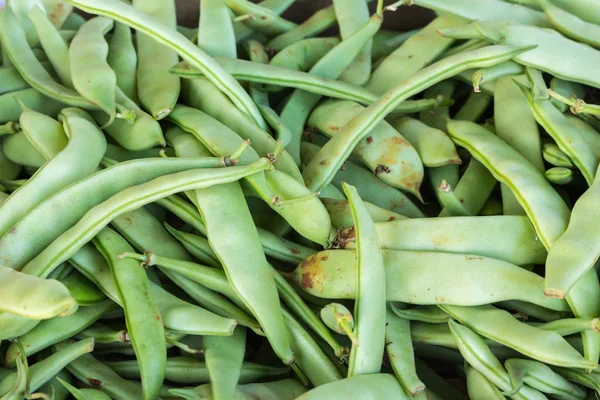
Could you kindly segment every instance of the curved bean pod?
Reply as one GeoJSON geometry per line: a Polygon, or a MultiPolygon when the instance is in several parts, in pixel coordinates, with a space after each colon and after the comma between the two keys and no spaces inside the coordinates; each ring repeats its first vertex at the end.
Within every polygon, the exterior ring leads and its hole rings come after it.
{"type": "Polygon", "coordinates": [[[99,172],[70,186],[41,203],[14,226],[15,230],[9,235],[5,235],[0,242],[0,265],[8,266],[19,269],[64,232],[78,221],[93,207],[130,186],[138,185],[166,174],[175,173],[196,168],[215,167],[223,166],[222,160],[217,158],[177,159],[154,158],[136,160],[122,163],[99,172]],[[64,204],[68,204],[68,212],[62,213],[60,218],[51,220],[45,217],[54,214],[54,210],[64,208],[64,204]],[[88,195],[82,198],[82,193],[88,195]]]}
{"type": "MultiPolygon", "coordinates": [[[[338,230],[349,228],[354,225],[354,223],[348,200],[339,200],[328,198],[321,198],[330,216],[334,228],[338,230]]],[[[384,222],[388,222],[401,219],[406,219],[407,217],[384,209],[367,202],[364,202],[370,216],[375,223],[384,222]]]]}
{"type": "Polygon", "coordinates": [[[74,313],[78,309],[78,304],[64,285],[58,281],[42,279],[16,271],[10,268],[0,266],[0,291],[1,295],[0,302],[0,310],[9,313],[31,319],[46,319],[58,316],[66,316],[74,313]]]}
{"type": "MultiPolygon", "coordinates": [[[[241,385],[238,385],[235,394],[237,396],[251,396],[258,397],[262,400],[293,400],[298,396],[306,392],[306,387],[292,379],[284,379],[279,381],[241,385]]],[[[212,393],[213,387],[211,384],[205,384],[192,389],[170,389],[169,391],[171,394],[179,396],[186,400],[208,399],[212,393]]]]}
{"type": "MultiPolygon", "coordinates": [[[[213,59],[175,30],[155,20],[151,17],[118,0],[66,0],[71,4],[87,12],[99,15],[104,15],[129,26],[176,51],[180,56],[197,68],[201,69],[211,82],[230,98],[236,105],[240,109],[262,128],[267,128],[259,112],[249,96],[235,80],[218,65],[213,59]]],[[[154,64],[156,54],[152,52],[152,59],[147,64],[154,64]]],[[[140,88],[146,85],[138,78],[138,84],[140,88]]],[[[169,66],[175,63],[176,61],[169,64],[169,66]]]]}
{"type": "Polygon", "coordinates": [[[131,29],[126,25],[119,23],[115,23],[112,35],[108,42],[108,53],[106,61],[116,75],[116,84],[128,98],[137,101],[137,80],[136,76],[137,62],[137,54],[133,43],[131,29]]]}
{"type": "Polygon", "coordinates": [[[233,59],[237,59],[237,54],[236,41],[233,22],[230,14],[231,10],[227,7],[227,2],[223,0],[209,0],[200,4],[200,17],[198,26],[197,41],[198,46],[208,53],[211,56],[229,57],[233,59]]]}
{"type": "Polygon", "coordinates": [[[392,303],[390,303],[390,308],[394,314],[403,319],[411,321],[417,321],[426,322],[432,324],[442,324],[447,323],[449,316],[437,306],[417,306],[410,308],[401,308],[397,307],[392,303]]]}
{"type": "MultiPolygon", "coordinates": [[[[24,351],[24,355],[28,357],[52,345],[67,339],[91,325],[109,311],[115,308],[115,304],[111,301],[105,301],[102,303],[87,307],[79,307],[75,313],[65,317],[56,317],[42,321],[34,328],[19,338],[19,342],[23,344],[24,351]]],[[[4,362],[8,367],[12,367],[21,355],[20,347],[15,344],[11,344],[6,351],[4,358],[4,362]]]]}
{"type": "MultiPolygon", "coordinates": [[[[73,342],[65,346],[60,350],[33,365],[29,367],[29,377],[28,388],[30,392],[34,392],[44,384],[51,379],[66,366],[74,360],[91,352],[94,348],[94,339],[86,339],[78,342],[73,342]]],[[[0,395],[5,394],[12,384],[17,378],[17,372],[5,378],[0,384],[0,395]]]]}
{"type": "Polygon", "coordinates": [[[450,305],[439,306],[446,312],[481,335],[494,340],[518,351],[534,359],[553,365],[574,368],[594,368],[597,364],[585,359],[557,333],[536,328],[523,323],[515,319],[507,312],[489,305],[476,307],[466,307],[450,305]]]}
{"type": "Polygon", "coordinates": [[[578,199],[573,208],[572,214],[567,228],[563,235],[556,241],[549,251],[546,266],[545,294],[549,296],[564,297],[575,284],[587,271],[593,267],[600,253],[600,248],[596,240],[598,233],[595,225],[591,223],[597,212],[597,202],[600,195],[600,183],[597,179],[588,190],[578,199]]]}
{"type": "Polygon", "coordinates": [[[585,398],[586,394],[585,390],[573,385],[546,365],[537,361],[511,358],[506,360],[504,364],[508,372],[512,388],[512,392],[517,392],[524,384],[528,384],[533,388],[562,399],[568,399],[572,400],[585,398]]]}
{"type": "MultiPolygon", "coordinates": [[[[69,140],[67,146],[57,155],[40,169],[20,188],[12,194],[3,205],[0,215],[0,234],[3,235],[34,207],[41,202],[69,185],[78,181],[90,175],[95,172],[106,150],[106,141],[101,131],[88,121],[71,113],[69,109],[64,109],[61,114],[64,131],[69,140]]],[[[45,129],[42,125],[33,129],[45,129]]]]}
{"type": "Polygon", "coordinates": [[[476,159],[485,165],[495,178],[509,187],[529,217],[541,241],[548,250],[566,229],[570,212],[562,199],[546,180],[543,175],[520,154],[490,132],[474,123],[463,121],[450,121],[448,125],[448,133],[458,145],[467,148],[476,159]]]}
{"type": "MultiPolygon", "coordinates": [[[[531,110],[536,120],[556,142],[560,149],[570,157],[581,172],[589,186],[593,183],[595,174],[599,161],[587,144],[565,117],[553,106],[549,100],[534,100],[532,93],[524,87],[520,86],[527,99],[531,110]]],[[[528,68],[527,73],[528,77],[536,75],[541,76],[541,72],[528,68]]]]}
{"type": "MultiPolygon", "coordinates": [[[[307,71],[311,69],[317,61],[325,55],[329,51],[341,41],[336,37],[319,37],[300,40],[280,50],[276,55],[272,57],[269,63],[270,65],[300,71],[307,71]]],[[[267,91],[278,91],[283,90],[283,87],[269,87],[267,91]]]]}
{"type": "Polygon", "coordinates": [[[555,28],[566,36],[578,41],[586,43],[596,47],[600,47],[600,42],[598,39],[598,35],[600,35],[600,27],[599,27],[593,23],[590,23],[552,3],[546,0],[538,0],[539,4],[543,9],[548,19],[555,28]]]}
{"type": "Polygon", "coordinates": [[[47,115],[40,113],[25,106],[24,110],[19,119],[20,126],[23,132],[31,144],[48,160],[54,157],[67,146],[68,140],[62,124],[47,115]]]}
{"type": "MultiPolygon", "coordinates": [[[[86,354],[69,363],[66,367],[69,372],[85,385],[98,389],[108,394],[112,398],[116,400],[138,399],[142,398],[142,392],[140,387],[133,382],[121,378],[110,368],[96,359],[91,354],[86,354]]],[[[53,346],[53,352],[61,351],[67,344],[73,341],[66,341],[53,346]]]]}
{"type": "MultiPolygon", "coordinates": [[[[386,122],[382,122],[371,131],[369,136],[362,140],[353,150],[353,154],[359,158],[381,179],[389,185],[405,190],[420,198],[419,192],[413,189],[414,181],[421,181],[424,174],[423,165],[418,153],[408,140],[386,122]],[[402,168],[396,168],[401,164],[402,168]]],[[[336,136],[345,123],[360,113],[365,108],[358,104],[348,101],[329,101],[321,104],[314,109],[309,118],[307,123],[309,127],[314,127],[330,138],[336,136]]]]}
{"type": "MultiPolygon", "coordinates": [[[[512,299],[525,301],[558,311],[569,311],[566,302],[544,296],[542,290],[544,280],[540,276],[504,261],[478,256],[446,253],[415,251],[384,250],[383,254],[386,267],[387,297],[388,301],[400,301],[415,304],[445,304],[468,305],[489,304],[493,302],[512,299]],[[471,290],[467,293],[461,288],[468,283],[471,290]]],[[[290,276],[304,290],[318,297],[338,299],[351,299],[355,297],[356,285],[354,279],[356,272],[355,260],[356,255],[354,250],[326,250],[312,256],[303,261],[290,276]]]]}
{"type": "Polygon", "coordinates": [[[4,123],[19,120],[23,110],[15,99],[17,99],[30,108],[53,118],[56,118],[61,110],[65,107],[65,104],[44,95],[32,88],[29,88],[0,95],[0,123],[4,123]]]}
{"type": "Polygon", "coordinates": [[[59,382],[63,385],[76,400],[111,400],[110,396],[99,390],[95,389],[78,389],[73,386],[67,382],[59,378],[57,378],[59,382]]]}
{"type": "MultiPolygon", "coordinates": [[[[363,139],[398,104],[409,97],[436,83],[467,69],[494,65],[507,60],[529,49],[500,46],[492,46],[485,48],[449,57],[421,70],[390,90],[378,100],[346,124],[335,137],[326,144],[306,167],[303,172],[303,176],[308,187],[312,190],[319,190],[333,179],[333,177],[359,141],[363,139]]],[[[418,186],[415,181],[414,189],[418,190],[418,186]]]]}
{"type": "Polygon", "coordinates": [[[252,18],[245,19],[243,23],[253,30],[261,33],[269,37],[276,36],[283,33],[288,32],[297,27],[295,23],[289,21],[282,18],[275,12],[270,9],[246,0],[225,0],[225,2],[230,9],[237,15],[252,15],[252,18]]]}
{"type": "Polygon", "coordinates": [[[505,398],[497,387],[490,382],[487,378],[476,369],[471,367],[466,361],[464,365],[466,376],[467,391],[470,399],[475,400],[504,400],[505,398]]]}

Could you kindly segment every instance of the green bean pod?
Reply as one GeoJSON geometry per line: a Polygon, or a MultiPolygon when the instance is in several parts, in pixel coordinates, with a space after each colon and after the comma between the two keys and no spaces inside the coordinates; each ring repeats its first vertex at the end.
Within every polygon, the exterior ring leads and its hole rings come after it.
{"type": "Polygon", "coordinates": [[[69,392],[77,400],[110,400],[110,397],[102,391],[95,389],[78,389],[73,386],[67,382],[59,378],[57,378],[59,381],[69,392]]]}
{"type": "MultiPolygon", "coordinates": [[[[95,172],[106,150],[106,141],[101,131],[88,121],[71,113],[71,108],[62,110],[60,118],[63,124],[64,132],[69,139],[68,146],[34,174],[27,183],[12,194],[3,205],[3,211],[0,215],[0,232],[2,236],[33,208],[44,200],[71,184],[85,178],[95,172]]],[[[33,128],[42,130],[46,129],[43,124],[33,128]]],[[[47,129],[54,129],[53,126],[47,129]]]]}
{"type": "Polygon", "coordinates": [[[475,400],[500,400],[505,399],[500,390],[494,385],[481,373],[476,369],[472,367],[467,363],[465,361],[464,367],[465,367],[467,390],[470,399],[475,400]]]}
{"type": "Polygon", "coordinates": [[[0,95],[0,123],[4,123],[19,120],[23,110],[15,99],[17,99],[30,108],[53,118],[56,118],[61,110],[65,107],[65,104],[46,96],[32,88],[28,88],[0,95]]]}
{"type": "Polygon", "coordinates": [[[252,17],[244,20],[244,24],[253,30],[262,33],[268,37],[272,37],[289,31],[296,28],[296,24],[281,17],[276,12],[257,4],[255,4],[247,0],[224,0],[228,7],[237,15],[251,15],[252,17]]]}
{"type": "Polygon", "coordinates": [[[324,385],[315,388],[298,397],[297,400],[317,400],[331,398],[339,396],[349,400],[354,400],[371,398],[374,399],[385,398],[403,400],[407,400],[411,398],[408,394],[406,394],[394,376],[387,374],[366,374],[344,379],[324,385]]]}
{"type": "MultiPolygon", "coordinates": [[[[112,301],[105,301],[102,303],[87,307],[79,307],[75,313],[65,317],[56,317],[42,321],[33,329],[19,338],[19,342],[22,344],[25,351],[24,355],[28,357],[52,345],[67,339],[89,326],[116,306],[112,301]]],[[[20,347],[15,344],[11,344],[8,348],[4,357],[4,361],[7,366],[12,367],[21,355],[20,347]]]]}
{"type": "Polygon", "coordinates": [[[298,41],[309,37],[316,36],[334,24],[336,20],[336,16],[333,6],[328,6],[317,11],[303,22],[294,28],[278,36],[267,42],[266,47],[279,51],[298,41]]]}
{"type": "MultiPolygon", "coordinates": [[[[282,49],[270,59],[269,64],[274,66],[297,70],[298,71],[307,71],[311,69],[317,61],[325,55],[329,51],[341,41],[336,37],[329,37],[321,38],[319,37],[300,40],[282,49]]],[[[269,87],[269,91],[279,91],[284,89],[281,87],[269,87]]]]}
{"type": "MultiPolygon", "coordinates": [[[[569,311],[566,302],[544,296],[542,291],[544,278],[507,262],[486,257],[461,254],[419,251],[384,250],[383,254],[386,267],[386,296],[388,301],[399,301],[422,305],[433,304],[480,305],[505,300],[521,300],[536,304],[556,311],[569,311]],[[468,293],[461,289],[468,283],[470,289],[468,293]]],[[[337,299],[355,299],[356,283],[354,279],[356,271],[355,261],[356,255],[353,250],[325,250],[310,257],[303,261],[290,276],[304,290],[318,297],[337,299]]]]}
{"type": "MultiPolygon", "coordinates": [[[[241,396],[258,397],[262,400],[293,400],[300,395],[306,392],[306,388],[295,380],[289,379],[284,379],[279,381],[238,385],[235,392],[235,396],[241,396]]],[[[170,389],[169,392],[182,398],[187,400],[210,399],[214,389],[212,384],[204,384],[191,389],[170,389]]]]}
{"type": "MultiPolygon", "coordinates": [[[[67,370],[86,386],[101,390],[116,400],[138,399],[142,398],[142,392],[140,387],[133,382],[123,379],[115,372],[110,368],[96,359],[91,354],[86,354],[71,362],[66,366],[67,370]]],[[[66,341],[53,346],[53,351],[57,352],[64,348],[70,341],[66,341]]]]}
{"type": "Polygon", "coordinates": [[[202,343],[206,365],[210,379],[212,396],[218,399],[222,398],[226,399],[235,397],[236,389],[241,373],[246,346],[246,330],[239,326],[230,337],[207,336],[203,337],[202,343]]]}
{"type": "Polygon", "coordinates": [[[454,41],[453,39],[445,38],[436,33],[439,29],[450,28],[462,25],[466,22],[463,18],[459,18],[454,16],[440,16],[426,26],[418,33],[404,42],[401,46],[384,59],[373,72],[366,87],[370,91],[379,95],[383,94],[392,86],[394,86],[432,62],[442,54],[454,41]]]}
{"type": "Polygon", "coordinates": [[[123,251],[131,251],[131,247],[119,234],[105,227],[94,237],[94,243],[107,260],[111,269],[125,315],[128,332],[141,372],[143,399],[150,399],[158,398],[165,374],[166,350],[164,338],[165,334],[162,320],[156,301],[151,295],[150,285],[145,270],[137,267],[136,262],[119,258],[118,254],[123,251]]]}
{"type": "MultiPolygon", "coordinates": [[[[348,228],[354,225],[354,223],[350,209],[348,200],[339,200],[330,198],[322,197],[321,200],[324,204],[330,216],[333,228],[340,230],[348,228]]],[[[384,222],[389,222],[401,219],[406,219],[407,217],[387,210],[370,203],[365,202],[369,214],[375,223],[384,222]]]]}
{"type": "MultiPolygon", "coordinates": [[[[386,122],[382,122],[371,131],[370,135],[357,144],[352,153],[359,158],[381,179],[389,185],[405,190],[420,198],[420,193],[414,188],[419,186],[423,176],[423,165],[418,153],[408,140],[386,122]]],[[[329,137],[335,137],[345,123],[365,109],[358,104],[348,101],[331,101],[323,103],[313,110],[308,120],[308,127],[314,127],[324,134],[329,137]]]]}
{"type": "MultiPolygon", "coordinates": [[[[200,360],[196,357],[184,356],[167,358],[166,367],[165,379],[176,383],[189,384],[197,384],[210,382],[210,375],[206,363],[200,360]]],[[[285,367],[275,367],[257,364],[256,363],[244,362],[241,369],[239,383],[248,383],[267,378],[274,378],[281,377],[289,373],[289,368],[285,367]]],[[[105,364],[122,377],[128,379],[140,379],[140,370],[136,360],[119,361],[105,362],[105,364]]]]}
{"type": "Polygon", "coordinates": [[[425,389],[425,384],[421,381],[417,375],[414,363],[414,354],[410,331],[410,321],[400,318],[388,309],[386,315],[386,324],[385,333],[386,351],[395,375],[404,389],[410,394],[415,397],[425,389]]]}
{"type": "Polygon", "coordinates": [[[391,302],[389,307],[394,314],[403,319],[411,321],[417,321],[426,322],[432,324],[443,324],[447,323],[449,316],[437,306],[417,306],[410,308],[403,308],[397,307],[391,302]]]}
{"type": "Polygon", "coordinates": [[[62,124],[47,115],[40,113],[25,106],[26,107],[20,117],[19,122],[21,129],[31,144],[48,160],[54,157],[67,146],[68,140],[62,124]]]}
{"type": "MultiPolygon", "coordinates": [[[[547,252],[536,236],[535,232],[527,218],[520,216],[481,216],[473,217],[434,218],[405,219],[375,224],[381,243],[382,248],[391,250],[438,251],[452,253],[470,254],[494,258],[518,265],[536,264],[545,263],[547,252]]],[[[346,239],[342,244],[342,248],[355,248],[354,233],[350,230],[343,232],[339,235],[346,239]]]]}
{"type": "Polygon", "coordinates": [[[597,199],[600,194],[600,182],[595,181],[592,185],[576,202],[567,228],[563,235],[556,241],[549,251],[546,266],[545,294],[549,296],[564,297],[578,280],[589,270],[593,267],[600,253],[600,249],[596,243],[597,231],[596,227],[592,222],[595,216],[597,199]]]}
{"type": "Polygon", "coordinates": [[[450,57],[424,68],[390,90],[376,102],[372,104],[346,124],[333,139],[326,144],[306,167],[303,172],[303,176],[308,187],[312,190],[319,190],[331,181],[333,177],[359,141],[366,137],[371,130],[400,102],[434,84],[469,68],[490,66],[507,60],[529,49],[499,46],[488,47],[450,57]]]}
{"type": "Polygon", "coordinates": [[[478,333],[516,350],[534,359],[552,365],[574,368],[595,368],[596,363],[585,359],[557,333],[536,328],[523,323],[515,319],[507,312],[489,305],[476,307],[466,307],[450,305],[444,305],[440,308],[478,333]]]}
{"type": "MultiPolygon", "coordinates": [[[[94,348],[94,343],[93,339],[87,339],[77,342],[72,342],[44,359],[29,367],[29,377],[28,388],[30,392],[34,392],[44,384],[51,379],[70,363],[74,360],[91,352],[94,348]]],[[[12,385],[13,382],[17,380],[17,373],[13,373],[0,382],[0,395],[5,394],[12,385]]]]}
{"type": "Polygon", "coordinates": [[[483,163],[496,178],[509,187],[527,213],[541,241],[548,250],[566,229],[570,212],[562,199],[550,185],[539,171],[520,154],[490,132],[473,123],[462,121],[453,121],[448,124],[449,134],[457,144],[468,149],[477,160],[483,163]],[[545,193],[541,197],[540,193],[545,193]]]}
{"type": "Polygon", "coordinates": [[[126,25],[119,23],[115,23],[113,32],[111,37],[108,41],[108,54],[106,60],[108,64],[114,72],[116,76],[116,84],[128,98],[137,101],[137,80],[136,76],[137,62],[137,54],[133,43],[131,29],[126,25]]]}

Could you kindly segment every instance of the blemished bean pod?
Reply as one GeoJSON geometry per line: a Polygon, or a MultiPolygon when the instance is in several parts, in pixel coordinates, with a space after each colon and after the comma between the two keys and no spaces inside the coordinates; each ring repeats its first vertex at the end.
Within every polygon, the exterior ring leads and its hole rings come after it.
{"type": "Polygon", "coordinates": [[[357,345],[358,343],[353,332],[354,330],[354,319],[351,313],[344,305],[337,303],[330,303],[321,309],[319,313],[321,319],[329,329],[340,334],[345,334],[352,341],[353,345],[357,345]]]}
{"type": "Polygon", "coordinates": [[[411,398],[403,389],[393,375],[387,374],[366,374],[351,377],[317,387],[298,397],[297,400],[320,400],[339,396],[348,400],[390,398],[401,400],[407,400],[411,398]]]}
{"type": "Polygon", "coordinates": [[[442,179],[436,189],[436,195],[440,203],[441,207],[449,213],[449,215],[453,217],[468,216],[469,212],[465,209],[460,200],[455,193],[453,187],[444,179],[442,179]]]}
{"type": "Polygon", "coordinates": [[[549,367],[544,364],[537,361],[511,358],[506,360],[504,364],[508,372],[511,383],[512,389],[511,393],[517,392],[524,384],[528,384],[533,388],[561,399],[584,399],[586,395],[585,391],[581,388],[570,383],[564,378],[555,372],[549,367]]]}
{"type": "MultiPolygon", "coordinates": [[[[369,136],[364,139],[354,148],[353,153],[357,157],[373,171],[375,175],[388,184],[404,190],[420,198],[420,193],[414,190],[414,182],[422,179],[424,173],[422,162],[416,149],[402,135],[386,122],[382,122],[371,131],[369,136]],[[400,164],[402,168],[396,168],[400,164]]],[[[348,101],[331,101],[323,103],[313,110],[307,122],[309,127],[313,127],[329,137],[335,137],[345,123],[365,109],[358,104],[348,101]]]]}
{"type": "Polygon", "coordinates": [[[439,29],[455,27],[462,25],[467,21],[464,19],[452,16],[442,16],[437,18],[426,26],[418,33],[404,42],[401,46],[385,58],[373,72],[366,86],[366,89],[376,94],[381,95],[387,91],[391,86],[399,83],[439,57],[455,40],[442,37],[436,33],[439,29]]]}
{"type": "MultiPolygon", "coordinates": [[[[0,234],[4,235],[13,226],[24,216],[39,203],[71,184],[90,175],[95,172],[106,150],[106,140],[101,131],[88,121],[70,112],[70,108],[62,110],[60,118],[63,124],[64,132],[69,139],[67,146],[34,174],[24,185],[12,194],[3,205],[3,211],[0,215],[0,234]]],[[[43,130],[47,129],[43,124],[31,128],[43,130]]]]}
{"type": "Polygon", "coordinates": [[[134,349],[141,373],[143,399],[150,399],[158,398],[164,377],[167,354],[164,338],[165,334],[162,320],[156,301],[151,295],[150,283],[144,269],[138,268],[135,262],[119,258],[120,252],[132,250],[128,243],[119,235],[108,228],[103,228],[92,241],[106,258],[111,269],[125,315],[126,324],[129,337],[134,349]]]}
{"type": "MultiPolygon", "coordinates": [[[[574,111],[580,112],[584,112],[586,107],[583,103],[580,107],[578,104],[579,101],[581,103],[586,94],[583,85],[573,82],[567,81],[557,78],[553,78],[550,82],[550,89],[547,90],[547,94],[552,98],[553,93],[558,94],[560,97],[569,98],[570,102],[571,100],[575,101],[575,104],[568,104],[559,99],[553,97],[551,101],[562,113],[566,112],[570,105],[572,106],[574,111]]],[[[539,88],[543,90],[545,85],[539,88]]]]}
{"type": "MultiPolygon", "coordinates": [[[[474,90],[474,92],[480,92],[480,85],[485,82],[490,82],[495,81],[504,77],[514,76],[523,74],[524,69],[523,66],[513,61],[508,61],[492,67],[480,69],[473,72],[472,79],[474,90]]],[[[494,95],[495,93],[496,87],[494,90],[494,95]]],[[[497,82],[496,84],[493,86],[497,86],[497,82]]]]}
{"type": "Polygon", "coordinates": [[[99,390],[95,389],[79,389],[73,386],[69,383],[59,378],[57,378],[59,382],[63,385],[76,400],[110,400],[110,396],[103,392],[99,390]]]}
{"type": "MultiPolygon", "coordinates": [[[[78,342],[73,342],[65,346],[59,351],[34,364],[29,367],[28,378],[28,388],[31,392],[35,392],[39,388],[45,383],[51,379],[60,371],[71,362],[84,355],[91,352],[94,348],[94,339],[86,339],[78,342]]],[[[0,395],[5,394],[12,384],[17,378],[17,373],[6,377],[0,384],[0,395]]]]}
{"type": "MultiPolygon", "coordinates": [[[[433,251],[478,255],[506,261],[517,265],[540,264],[545,262],[547,253],[544,247],[537,238],[535,232],[527,218],[522,216],[482,216],[478,217],[428,218],[404,219],[386,222],[380,222],[375,224],[382,248],[396,250],[433,251]]],[[[353,227],[348,230],[340,233],[340,238],[345,239],[340,247],[355,248],[353,227]]]]}
{"type": "MultiPolygon", "coordinates": [[[[189,384],[197,384],[209,382],[209,372],[205,362],[196,357],[188,356],[180,356],[167,358],[165,378],[170,381],[178,383],[189,384]]],[[[247,383],[263,379],[281,377],[289,373],[289,368],[285,367],[275,367],[257,364],[256,363],[244,362],[242,365],[239,382],[242,383],[247,383]]],[[[105,364],[122,377],[128,379],[140,379],[140,370],[136,360],[119,361],[105,362],[105,364]]]]}
{"type": "MultiPolygon", "coordinates": [[[[343,166],[332,179],[332,184],[337,188],[341,190],[343,181],[356,187],[360,195],[364,200],[382,208],[412,218],[418,218],[424,216],[423,212],[416,206],[410,198],[401,191],[386,184],[370,171],[355,164],[348,159],[343,166]]],[[[303,142],[301,158],[304,165],[308,164],[318,152],[320,148],[314,144],[307,142],[303,142]]]]}
{"type": "MultiPolygon", "coordinates": [[[[564,302],[544,296],[542,291],[544,279],[538,275],[504,261],[480,256],[436,252],[416,251],[384,250],[383,254],[386,273],[386,296],[388,301],[400,301],[415,304],[445,304],[470,305],[487,304],[504,300],[521,300],[559,311],[569,311],[568,305],[564,302]],[[460,288],[468,283],[470,289],[467,294],[460,288]]],[[[356,284],[355,280],[356,268],[355,262],[356,254],[351,250],[325,250],[314,255],[303,261],[290,276],[302,289],[318,297],[337,299],[355,299],[356,284]]]]}
{"type": "Polygon", "coordinates": [[[598,236],[597,227],[590,222],[596,217],[598,196],[600,196],[600,182],[596,179],[591,187],[578,199],[573,208],[572,214],[567,228],[563,235],[556,241],[549,251],[546,266],[545,293],[549,296],[564,297],[582,276],[593,267],[600,253],[596,239],[598,236]]]}
{"type": "MultiPolygon", "coordinates": [[[[136,383],[123,379],[109,367],[99,361],[90,354],[86,354],[69,363],[65,368],[86,386],[101,390],[116,400],[124,400],[136,398],[138,399],[142,398],[142,393],[141,388],[136,383]]],[[[57,352],[64,348],[69,343],[73,341],[66,341],[53,346],[53,351],[57,352]]]]}
{"type": "MultiPolygon", "coordinates": [[[[201,69],[211,82],[221,90],[247,115],[262,128],[267,128],[261,115],[249,96],[235,80],[218,65],[213,59],[175,30],[157,21],[152,17],[141,12],[129,5],[118,0],[68,0],[68,2],[81,9],[88,12],[109,17],[117,21],[127,25],[146,35],[160,43],[168,46],[174,50],[183,58],[197,68],[201,69]]],[[[155,61],[155,53],[151,52],[152,58],[147,64],[153,65],[155,61]]],[[[138,87],[140,88],[146,85],[138,78],[138,87]]]]}
{"type": "Polygon", "coordinates": [[[10,268],[0,266],[0,283],[1,287],[0,310],[27,318],[34,319],[46,319],[58,316],[65,316],[74,313],[79,306],[68,290],[63,284],[55,280],[50,280],[42,279],[16,271],[10,268]]]}
{"type": "Polygon", "coordinates": [[[356,254],[356,289],[354,315],[356,321],[354,331],[357,345],[353,345],[350,352],[348,377],[363,374],[376,373],[380,372],[380,360],[384,352],[386,315],[386,275],[383,256],[377,232],[365,206],[356,189],[351,185],[343,184],[344,192],[348,198],[355,225],[357,249],[356,254]]]}
{"type": "Polygon", "coordinates": [[[386,313],[386,322],[385,333],[386,351],[391,365],[398,380],[405,390],[414,397],[425,389],[425,385],[419,378],[416,373],[414,362],[414,353],[410,330],[410,321],[404,319],[399,317],[393,312],[388,309],[386,313]]]}
{"type": "Polygon", "coordinates": [[[462,162],[458,155],[454,144],[444,131],[430,127],[416,119],[408,117],[401,117],[390,122],[392,126],[395,129],[413,145],[422,161],[424,167],[438,167],[450,164],[461,164],[462,162]]]}
{"type": "MultiPolygon", "coordinates": [[[[376,102],[372,104],[346,124],[317,154],[304,170],[303,175],[306,185],[312,190],[319,190],[331,181],[336,173],[357,143],[361,140],[401,102],[435,83],[452,76],[466,69],[490,66],[507,60],[521,53],[530,49],[500,46],[491,46],[481,49],[446,58],[421,70],[391,89],[376,102]]],[[[413,188],[418,190],[418,185],[416,181],[413,188]]]]}
{"type": "Polygon", "coordinates": [[[514,349],[534,359],[553,365],[574,368],[595,368],[598,364],[585,359],[574,348],[557,333],[533,327],[519,321],[507,312],[489,305],[474,307],[466,307],[451,305],[441,305],[440,307],[451,316],[483,336],[494,340],[501,344],[514,349]]]}
{"type": "Polygon", "coordinates": [[[155,158],[135,160],[122,163],[98,172],[64,189],[41,203],[14,226],[14,230],[10,235],[6,235],[0,242],[0,265],[20,269],[38,253],[48,246],[59,236],[78,221],[93,207],[130,186],[138,185],[164,175],[199,168],[224,166],[220,158],[170,159],[155,158]],[[45,217],[53,214],[55,209],[61,208],[64,203],[69,205],[69,212],[62,213],[61,218],[57,219],[50,219],[45,217]],[[85,198],[80,195],[86,193],[85,198]]]}
{"type": "MultiPolygon", "coordinates": [[[[116,306],[113,301],[108,300],[97,305],[86,307],[79,307],[75,313],[65,317],[56,317],[42,321],[33,329],[19,338],[19,342],[22,344],[25,351],[24,355],[28,357],[52,345],[67,339],[94,323],[94,322],[116,306]]],[[[15,344],[11,344],[6,351],[4,358],[4,362],[7,366],[12,367],[21,355],[20,347],[15,344]]]]}
{"type": "Polygon", "coordinates": [[[570,213],[565,203],[540,172],[519,153],[487,130],[473,123],[464,121],[450,121],[448,125],[448,133],[459,146],[467,148],[476,159],[485,165],[495,178],[509,187],[521,205],[525,210],[541,241],[548,250],[553,244],[566,230],[570,213]]]}

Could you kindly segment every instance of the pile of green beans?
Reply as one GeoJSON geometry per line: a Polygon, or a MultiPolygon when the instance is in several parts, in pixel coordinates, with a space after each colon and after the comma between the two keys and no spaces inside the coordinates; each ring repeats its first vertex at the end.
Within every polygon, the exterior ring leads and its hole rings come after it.
{"type": "Polygon", "coordinates": [[[0,400],[137,400],[179,399],[250,400],[400,399],[497,400],[590,399],[600,397],[600,280],[596,267],[600,253],[600,90],[600,2],[593,0],[335,0],[303,21],[290,21],[283,13],[300,0],[201,0],[197,28],[178,26],[176,0],[8,0],[0,15],[0,400]],[[425,27],[407,32],[381,29],[387,14],[410,12],[409,6],[429,8],[435,15],[425,27]]]}

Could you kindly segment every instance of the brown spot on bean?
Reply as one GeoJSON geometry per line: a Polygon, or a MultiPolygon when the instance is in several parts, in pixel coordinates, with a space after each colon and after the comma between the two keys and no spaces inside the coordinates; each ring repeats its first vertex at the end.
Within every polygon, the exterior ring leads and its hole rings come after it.
{"type": "Polygon", "coordinates": [[[88,378],[88,381],[92,387],[93,388],[97,388],[101,386],[102,382],[102,381],[99,380],[94,378],[88,378]]]}
{"type": "Polygon", "coordinates": [[[289,250],[290,250],[292,254],[299,254],[300,252],[300,251],[294,248],[289,248],[289,250]]]}
{"type": "Polygon", "coordinates": [[[322,256],[320,261],[319,259],[319,255],[313,255],[303,260],[299,267],[302,272],[301,278],[299,283],[302,288],[313,288],[322,274],[322,269],[319,263],[322,259],[323,262],[327,259],[326,255],[324,260],[322,256]]]}
{"type": "Polygon", "coordinates": [[[391,173],[391,172],[390,168],[384,165],[380,164],[378,164],[375,169],[374,173],[376,174],[374,175],[379,175],[384,173],[387,174],[391,173]]]}
{"type": "Polygon", "coordinates": [[[323,166],[328,164],[328,161],[326,160],[321,160],[319,164],[323,166]]]}
{"type": "Polygon", "coordinates": [[[366,138],[366,142],[367,144],[371,144],[373,142],[373,138],[370,136],[366,138]]]}
{"type": "Polygon", "coordinates": [[[337,126],[332,125],[328,126],[328,129],[331,131],[335,131],[339,130],[339,127],[337,126]]]}
{"type": "Polygon", "coordinates": [[[396,220],[397,219],[393,216],[389,218],[388,221],[389,222],[396,220]]]}
{"type": "Polygon", "coordinates": [[[14,234],[16,231],[16,227],[12,227],[8,232],[10,234],[14,234]]]}
{"type": "Polygon", "coordinates": [[[483,257],[469,256],[465,256],[465,259],[468,260],[483,260],[483,257]]]}

